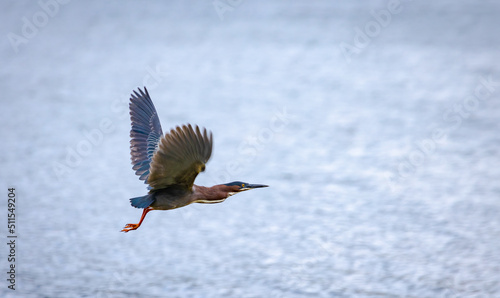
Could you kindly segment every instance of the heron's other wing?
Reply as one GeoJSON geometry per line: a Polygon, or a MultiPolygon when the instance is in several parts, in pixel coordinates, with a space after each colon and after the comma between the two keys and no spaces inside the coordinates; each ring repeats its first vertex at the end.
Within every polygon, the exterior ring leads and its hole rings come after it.
{"type": "Polygon", "coordinates": [[[199,127],[195,125],[195,129],[189,124],[172,130],[160,139],[159,148],[154,154],[152,159],[150,175],[147,183],[154,189],[158,189],[165,188],[172,185],[177,185],[186,189],[191,189],[195,179],[198,174],[205,170],[205,165],[211,157],[213,138],[211,132],[209,134],[205,128],[202,133],[199,127]]]}
{"type": "Polygon", "coordinates": [[[138,175],[140,180],[144,180],[147,184],[150,173],[150,165],[154,153],[157,149],[160,139],[163,134],[158,115],[146,88],[144,88],[144,92],[138,87],[138,92],[136,91],[131,95],[129,107],[132,126],[130,133],[131,140],[130,143],[132,164],[136,174],[138,175]]]}

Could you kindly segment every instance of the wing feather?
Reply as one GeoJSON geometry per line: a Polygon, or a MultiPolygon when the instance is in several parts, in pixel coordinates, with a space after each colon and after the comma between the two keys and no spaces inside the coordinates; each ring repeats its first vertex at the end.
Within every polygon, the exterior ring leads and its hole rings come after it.
{"type": "Polygon", "coordinates": [[[163,134],[160,122],[156,110],[152,101],[146,88],[144,86],[144,91],[139,88],[131,94],[129,107],[130,111],[130,116],[132,125],[130,133],[131,141],[130,141],[132,167],[135,172],[139,177],[140,180],[144,180],[146,184],[150,173],[150,164],[155,151],[156,150],[160,139],[163,134]]]}
{"type": "Polygon", "coordinates": [[[211,157],[213,142],[212,134],[205,129],[201,132],[199,127],[195,125],[195,129],[189,124],[181,127],[177,127],[165,135],[160,139],[158,149],[154,154],[152,159],[148,184],[154,189],[158,189],[165,188],[172,185],[178,185],[187,189],[191,189],[197,175],[205,169],[205,165],[211,157]]]}

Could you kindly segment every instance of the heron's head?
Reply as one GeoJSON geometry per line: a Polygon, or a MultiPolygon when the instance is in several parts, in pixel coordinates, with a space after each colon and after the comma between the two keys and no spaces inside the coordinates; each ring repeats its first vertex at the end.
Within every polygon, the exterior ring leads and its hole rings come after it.
{"type": "Polygon", "coordinates": [[[235,181],[230,183],[224,184],[226,190],[229,194],[229,196],[233,195],[240,192],[252,189],[267,187],[268,187],[268,185],[258,184],[252,184],[244,182],[239,181],[235,181]]]}

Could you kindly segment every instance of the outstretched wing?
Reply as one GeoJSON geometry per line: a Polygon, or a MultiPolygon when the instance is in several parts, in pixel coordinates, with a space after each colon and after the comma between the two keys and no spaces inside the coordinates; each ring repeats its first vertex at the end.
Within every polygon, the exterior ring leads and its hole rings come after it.
{"type": "Polygon", "coordinates": [[[131,158],[133,166],[133,169],[138,176],[147,183],[150,172],[150,164],[153,157],[154,153],[158,146],[160,138],[163,135],[159,119],[157,113],[146,88],[144,87],[145,92],[138,88],[139,92],[135,91],[131,95],[129,107],[132,126],[130,134],[131,140],[131,158]]]}
{"type": "Polygon", "coordinates": [[[148,183],[153,189],[158,189],[165,188],[171,185],[177,185],[191,190],[195,179],[198,174],[205,170],[205,165],[210,158],[212,151],[212,142],[213,138],[211,132],[208,134],[206,128],[201,132],[198,126],[193,127],[189,124],[181,127],[177,127],[161,138],[158,149],[153,155],[148,183]]]}

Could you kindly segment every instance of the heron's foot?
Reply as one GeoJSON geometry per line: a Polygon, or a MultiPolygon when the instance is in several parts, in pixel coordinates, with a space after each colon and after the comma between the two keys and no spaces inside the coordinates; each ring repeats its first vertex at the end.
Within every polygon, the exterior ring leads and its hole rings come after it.
{"type": "Polygon", "coordinates": [[[120,231],[123,232],[129,232],[129,231],[138,229],[142,223],[147,213],[153,210],[153,208],[152,207],[148,207],[143,210],[143,213],[139,222],[140,223],[134,224],[128,224],[120,231]]]}
{"type": "Polygon", "coordinates": [[[139,228],[140,224],[132,224],[130,223],[126,225],[121,231],[122,232],[128,232],[132,230],[135,230],[139,228]]]}

